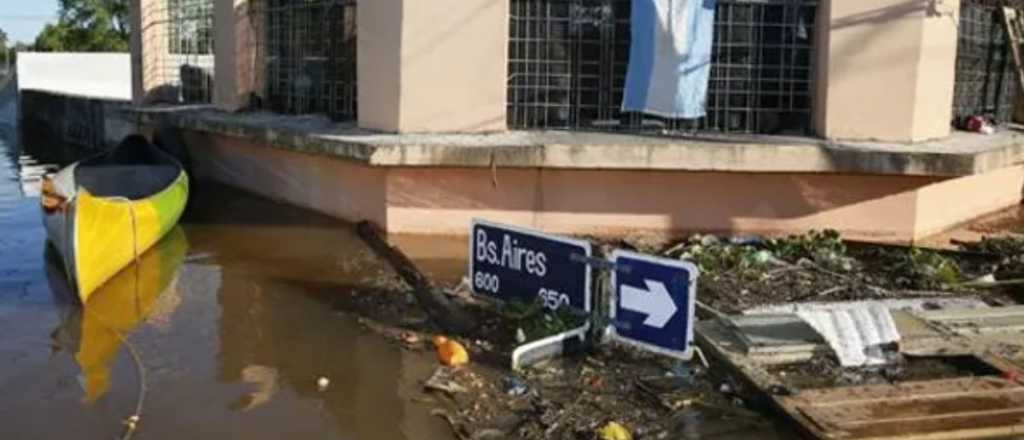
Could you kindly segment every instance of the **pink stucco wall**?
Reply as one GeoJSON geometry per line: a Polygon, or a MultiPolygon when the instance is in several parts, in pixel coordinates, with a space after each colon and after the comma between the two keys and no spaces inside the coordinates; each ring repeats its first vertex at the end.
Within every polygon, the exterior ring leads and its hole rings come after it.
{"type": "Polygon", "coordinates": [[[695,231],[783,233],[828,226],[842,230],[851,237],[887,240],[912,236],[916,219],[915,190],[938,181],[934,178],[860,175],[643,171],[547,170],[500,169],[493,173],[489,170],[460,168],[395,168],[388,173],[387,212],[389,230],[402,233],[463,234],[473,216],[555,232],[618,236],[675,233],[695,231]]]}
{"type": "Polygon", "coordinates": [[[1024,166],[1010,167],[983,174],[950,179],[929,177],[807,173],[743,173],[676,171],[504,169],[433,167],[377,167],[327,157],[253,145],[239,138],[192,133],[187,136],[199,176],[218,180],[262,195],[352,221],[370,219],[396,234],[464,235],[472,218],[476,217],[558,233],[610,236],[664,236],[697,231],[778,234],[825,228],[836,228],[849,238],[893,242],[911,241],[1020,202],[1024,183],[1024,166]]]}
{"type": "Polygon", "coordinates": [[[915,240],[946,230],[953,226],[975,218],[980,215],[994,212],[1021,203],[1024,187],[1024,166],[1017,165],[978,175],[963,177],[938,183],[921,188],[917,193],[916,207],[915,240]]]}
{"type": "Polygon", "coordinates": [[[194,173],[200,177],[213,179],[260,195],[348,220],[367,219],[384,225],[387,221],[383,204],[386,185],[386,170],[366,167],[339,160],[328,160],[323,157],[264,147],[254,147],[241,139],[193,132],[187,132],[186,139],[195,168],[194,173]]]}

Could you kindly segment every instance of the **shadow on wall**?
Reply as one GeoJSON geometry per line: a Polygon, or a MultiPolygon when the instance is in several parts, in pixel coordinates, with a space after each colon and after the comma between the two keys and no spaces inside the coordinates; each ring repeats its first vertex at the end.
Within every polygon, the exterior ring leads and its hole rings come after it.
{"type": "Polygon", "coordinates": [[[178,70],[178,84],[165,83],[150,90],[146,96],[146,102],[153,104],[192,104],[211,103],[214,85],[213,75],[202,67],[189,64],[182,64],[178,70]]]}

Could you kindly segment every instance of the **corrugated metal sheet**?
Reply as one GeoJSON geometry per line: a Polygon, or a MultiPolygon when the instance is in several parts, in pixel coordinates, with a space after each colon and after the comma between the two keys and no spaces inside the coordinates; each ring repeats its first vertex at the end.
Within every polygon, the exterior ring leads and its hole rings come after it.
{"type": "Polygon", "coordinates": [[[887,362],[883,352],[882,346],[900,341],[900,336],[888,308],[875,304],[856,307],[839,307],[835,309],[826,309],[798,311],[798,315],[820,334],[834,351],[841,365],[848,366],[881,365],[887,362]]]}
{"type": "Polygon", "coordinates": [[[881,365],[888,362],[884,346],[899,342],[902,338],[890,310],[902,310],[925,311],[926,309],[955,307],[959,310],[984,310],[987,306],[978,299],[960,299],[932,298],[928,299],[862,301],[819,303],[799,303],[765,307],[746,311],[745,317],[764,316],[789,313],[796,315],[822,336],[843,366],[881,365]]]}

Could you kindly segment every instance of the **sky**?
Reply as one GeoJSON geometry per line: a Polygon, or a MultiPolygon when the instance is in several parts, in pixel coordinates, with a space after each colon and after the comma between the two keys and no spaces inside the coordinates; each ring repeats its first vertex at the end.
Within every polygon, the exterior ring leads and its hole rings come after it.
{"type": "Polygon", "coordinates": [[[47,22],[55,22],[58,9],[57,0],[0,0],[0,28],[6,32],[12,42],[19,42],[32,43],[39,32],[47,22]]]}

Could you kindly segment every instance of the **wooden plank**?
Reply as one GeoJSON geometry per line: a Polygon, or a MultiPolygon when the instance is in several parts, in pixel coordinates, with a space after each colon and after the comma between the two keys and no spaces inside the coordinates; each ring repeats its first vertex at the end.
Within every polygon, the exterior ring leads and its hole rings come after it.
{"type": "Polygon", "coordinates": [[[1024,317],[1024,306],[1005,306],[1003,307],[975,308],[968,309],[964,308],[920,311],[914,312],[914,314],[924,319],[931,321],[959,321],[982,320],[990,318],[1019,317],[1024,317]]]}
{"type": "MultiPolygon", "coordinates": [[[[730,326],[716,320],[697,323],[696,330],[697,342],[706,353],[767,395],[774,406],[793,420],[797,428],[809,436],[822,439],[891,440],[936,440],[1005,437],[1024,434],[1024,384],[1005,378],[991,376],[908,382],[891,384],[798,391],[795,395],[773,394],[774,387],[782,385],[781,379],[766,370],[768,363],[746,354],[746,347],[730,326]]],[[[931,336],[932,332],[926,326],[919,330],[920,336],[931,336]]],[[[1010,371],[1005,364],[993,364],[1000,371],[1010,371]]],[[[938,335],[921,339],[938,339],[943,336],[938,335]]],[[[966,338],[953,338],[965,343],[966,338]]],[[[918,325],[923,322],[911,319],[918,325]]]]}
{"type": "Polygon", "coordinates": [[[995,333],[1017,332],[1018,333],[1024,331],[1024,316],[1015,316],[1011,317],[997,317],[968,321],[954,321],[945,323],[950,329],[958,334],[965,335],[972,335],[976,334],[981,335],[995,333]]]}
{"type": "Polygon", "coordinates": [[[914,396],[890,400],[881,399],[872,401],[846,402],[824,406],[820,405],[808,405],[802,408],[803,412],[820,422],[842,427],[871,423],[886,420],[919,421],[988,413],[1024,412],[1024,393],[970,393],[958,395],[934,396],[914,396]]]}
{"type": "Polygon", "coordinates": [[[917,395],[948,396],[952,397],[963,396],[981,391],[988,392],[1009,392],[1024,391],[1024,387],[1019,384],[996,377],[962,377],[962,378],[907,382],[892,384],[871,385],[807,390],[802,392],[797,396],[790,398],[799,405],[816,405],[821,406],[836,403],[840,404],[851,403],[867,403],[905,398],[917,395]]]}
{"type": "Polygon", "coordinates": [[[1009,414],[987,414],[964,419],[950,418],[922,423],[918,422],[889,421],[866,425],[855,430],[849,431],[849,438],[854,438],[858,440],[952,440],[992,438],[1016,438],[1024,432],[1024,412],[1009,414]]]}
{"type": "Polygon", "coordinates": [[[851,439],[878,438],[894,439],[923,438],[943,439],[984,437],[992,435],[1009,435],[1024,430],[1024,385],[997,377],[980,378],[963,378],[891,385],[883,385],[807,391],[793,398],[783,398],[786,407],[801,414],[820,438],[847,438],[851,439]]]}
{"type": "Polygon", "coordinates": [[[1024,319],[1024,307],[1013,306],[1009,307],[974,309],[962,309],[927,311],[894,311],[893,316],[902,337],[899,350],[905,354],[923,356],[979,355],[992,350],[1001,351],[1014,346],[1024,348],[1024,327],[1020,327],[1024,319]]]}

